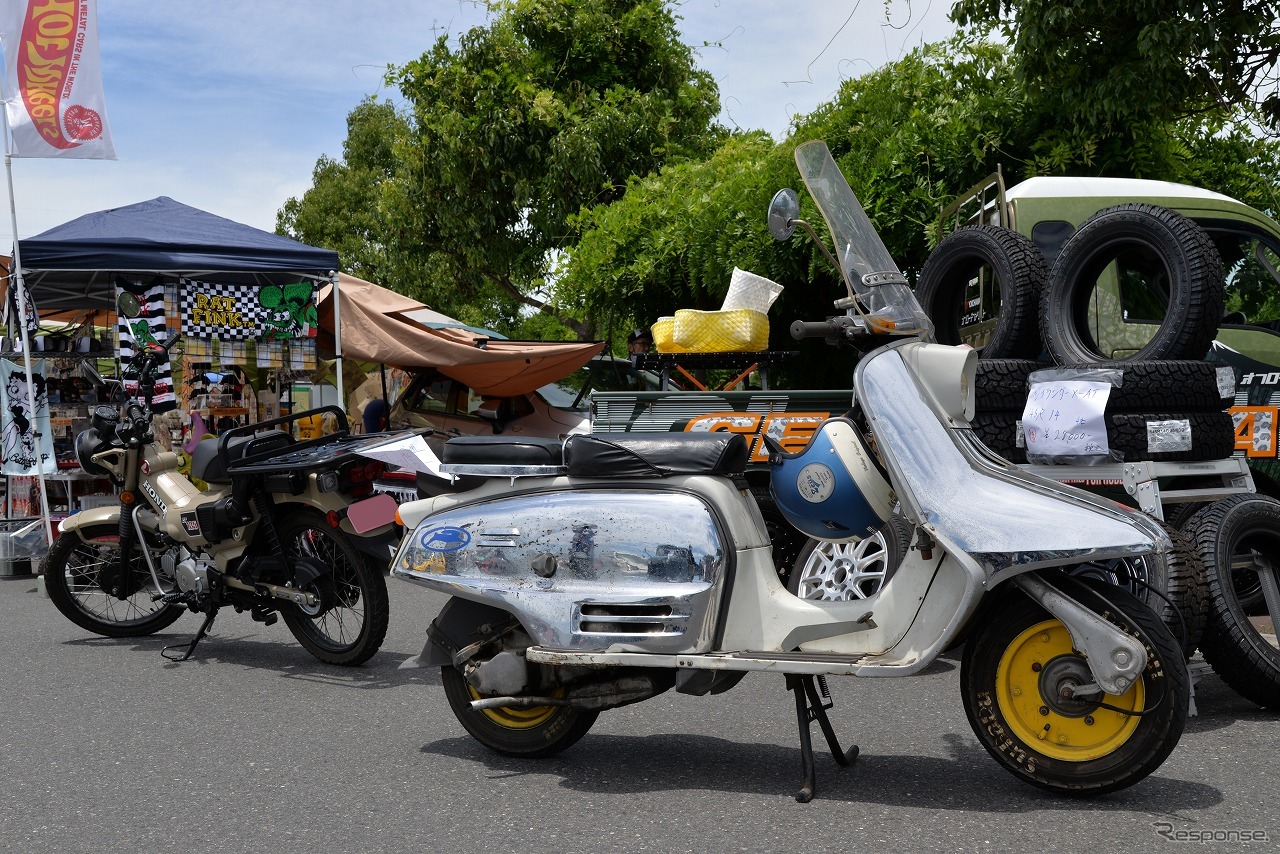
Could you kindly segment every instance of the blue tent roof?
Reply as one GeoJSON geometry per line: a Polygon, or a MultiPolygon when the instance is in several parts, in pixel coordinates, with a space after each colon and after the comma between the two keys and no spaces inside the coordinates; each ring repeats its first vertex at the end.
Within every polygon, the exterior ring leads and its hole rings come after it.
{"type": "Polygon", "coordinates": [[[144,202],[85,215],[18,243],[23,267],[28,270],[87,270],[285,272],[325,273],[338,268],[337,252],[308,246],[292,239],[256,229],[180,203],[164,196],[144,202]]]}
{"type": "Polygon", "coordinates": [[[18,243],[22,272],[40,311],[50,309],[109,308],[114,297],[115,275],[121,273],[216,276],[219,281],[283,282],[305,276],[325,277],[339,265],[337,252],[316,248],[194,208],[164,196],[132,205],[87,214],[18,243]]]}

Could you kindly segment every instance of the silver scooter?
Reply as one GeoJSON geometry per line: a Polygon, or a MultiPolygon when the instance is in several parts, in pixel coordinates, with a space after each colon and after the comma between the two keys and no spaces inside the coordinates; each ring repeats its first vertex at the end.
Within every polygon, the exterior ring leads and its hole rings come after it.
{"type": "Polygon", "coordinates": [[[1002,766],[1028,783],[1066,795],[1104,794],[1135,783],[1163,763],[1181,736],[1188,708],[1190,679],[1178,644],[1154,612],[1123,589],[1069,573],[1087,561],[1165,552],[1172,545],[1155,522],[1088,493],[1031,475],[991,453],[973,435],[975,351],[933,343],[930,324],[823,143],[799,146],[795,162],[834,239],[834,254],[800,218],[797,194],[780,190],[769,210],[770,230],[781,241],[802,225],[841,273],[849,294],[835,303],[844,315],[793,327],[794,335],[817,335],[864,351],[854,377],[854,415],[828,421],[802,453],[772,452],[774,497],[790,521],[809,535],[835,540],[863,534],[898,512],[914,526],[914,545],[874,595],[854,601],[813,601],[794,597],[778,580],[764,523],[742,475],[748,451],[740,436],[728,434],[594,434],[557,441],[486,437],[449,440],[444,447],[445,471],[487,478],[474,490],[403,504],[398,512],[407,532],[391,567],[392,575],[453,596],[429,627],[424,652],[408,666],[439,666],[450,707],[471,736],[503,755],[541,757],[562,751],[584,736],[601,710],[638,702],[670,689],[697,695],[722,693],[750,672],[782,673],[795,697],[804,780],[796,799],[808,802],[816,788],[810,724],[816,719],[838,764],[850,764],[858,749],[843,750],[828,719],[827,676],[891,677],[917,675],[945,651],[964,645],[961,685],[964,706],[978,739],[1002,766]]]}

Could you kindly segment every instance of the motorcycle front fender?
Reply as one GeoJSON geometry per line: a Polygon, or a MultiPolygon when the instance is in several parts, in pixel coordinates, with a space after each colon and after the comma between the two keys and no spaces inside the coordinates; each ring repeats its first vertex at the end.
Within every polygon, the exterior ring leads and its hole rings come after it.
{"type": "Polygon", "coordinates": [[[88,527],[103,524],[118,525],[120,518],[120,507],[115,505],[83,510],[75,513],[62,520],[58,527],[58,531],[63,534],[74,533],[84,539],[79,532],[88,527]]]}

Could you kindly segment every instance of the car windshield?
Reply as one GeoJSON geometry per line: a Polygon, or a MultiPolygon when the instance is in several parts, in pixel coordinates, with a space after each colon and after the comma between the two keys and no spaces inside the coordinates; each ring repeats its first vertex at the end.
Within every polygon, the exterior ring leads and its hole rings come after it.
{"type": "Polygon", "coordinates": [[[658,391],[661,387],[660,377],[652,372],[639,370],[627,359],[605,357],[595,359],[588,365],[562,379],[538,388],[538,394],[551,406],[563,409],[588,410],[590,403],[589,396],[592,391],[658,391]]]}

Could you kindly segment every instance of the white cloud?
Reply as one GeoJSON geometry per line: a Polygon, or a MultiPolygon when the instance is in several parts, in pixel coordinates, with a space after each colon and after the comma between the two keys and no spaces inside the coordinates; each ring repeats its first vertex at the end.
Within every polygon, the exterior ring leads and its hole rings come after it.
{"type": "MultiPolygon", "coordinates": [[[[313,0],[309,2],[156,0],[100,0],[98,16],[108,116],[119,161],[15,160],[13,166],[19,235],[24,238],[86,213],[163,196],[266,230],[274,230],[276,212],[288,198],[306,191],[317,158],[341,156],[348,112],[368,93],[396,97],[381,84],[387,65],[408,62],[429,49],[441,34],[459,34],[486,21],[485,9],[467,0],[313,0]]],[[[896,29],[886,26],[882,0],[862,0],[852,5],[821,0],[686,0],[676,9],[686,41],[698,50],[699,64],[713,74],[720,88],[725,124],[764,129],[781,139],[795,113],[808,111],[836,94],[840,81],[898,57],[916,44],[949,36],[948,0],[894,0],[888,10],[896,29]]]]}

